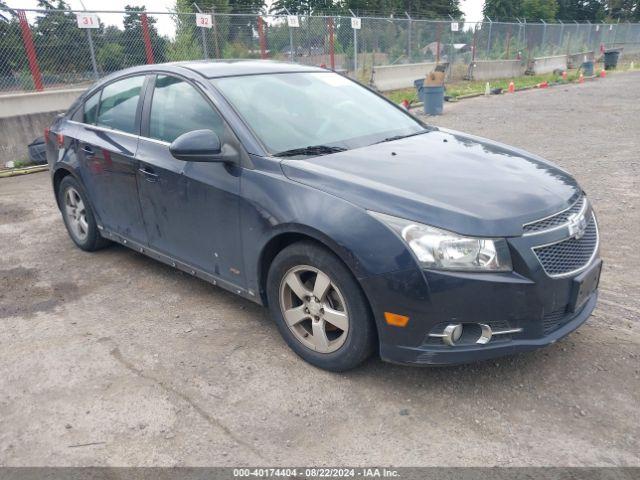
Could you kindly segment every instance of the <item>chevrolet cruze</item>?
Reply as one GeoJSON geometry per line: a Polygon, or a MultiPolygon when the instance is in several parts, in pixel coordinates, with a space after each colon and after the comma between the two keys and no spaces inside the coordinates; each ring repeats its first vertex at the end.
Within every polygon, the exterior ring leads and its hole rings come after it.
{"type": "Polygon", "coordinates": [[[589,199],[571,175],[540,157],[485,139],[428,125],[372,91],[341,75],[319,68],[265,61],[212,62],[206,61],[143,66],[118,72],[94,84],[46,132],[47,155],[56,199],[70,237],[82,250],[95,251],[114,241],[267,307],[286,342],[301,358],[323,369],[340,371],[355,367],[376,351],[384,360],[406,364],[437,365],[462,363],[522,352],[555,342],[581,325],[595,308],[601,267],[597,221],[589,199]]]}

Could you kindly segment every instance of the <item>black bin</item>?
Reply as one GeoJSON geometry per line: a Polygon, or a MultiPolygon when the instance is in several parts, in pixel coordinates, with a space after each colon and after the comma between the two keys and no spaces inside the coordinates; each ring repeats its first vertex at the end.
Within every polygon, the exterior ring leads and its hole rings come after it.
{"type": "Polygon", "coordinates": [[[616,69],[620,53],[621,50],[613,49],[611,50],[606,50],[604,53],[604,66],[605,70],[616,69]]]}

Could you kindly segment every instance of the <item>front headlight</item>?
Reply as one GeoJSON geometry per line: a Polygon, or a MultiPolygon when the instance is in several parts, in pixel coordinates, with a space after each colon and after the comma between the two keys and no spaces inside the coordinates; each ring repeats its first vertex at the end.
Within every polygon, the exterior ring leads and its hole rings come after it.
{"type": "Polygon", "coordinates": [[[397,233],[409,246],[423,267],[433,269],[465,271],[512,271],[511,258],[506,240],[502,238],[496,239],[466,237],[444,230],[376,212],[368,212],[373,216],[380,220],[397,233]]]}

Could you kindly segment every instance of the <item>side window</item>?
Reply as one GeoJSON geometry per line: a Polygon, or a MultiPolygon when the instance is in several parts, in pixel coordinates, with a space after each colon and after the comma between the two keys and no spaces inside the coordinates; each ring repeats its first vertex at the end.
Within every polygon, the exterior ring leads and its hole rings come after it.
{"type": "Polygon", "coordinates": [[[108,85],[103,89],[100,104],[99,112],[97,122],[98,126],[104,126],[130,133],[137,133],[137,127],[135,121],[137,107],[144,79],[142,75],[121,80],[108,85]]]}
{"type": "Polygon", "coordinates": [[[90,98],[85,101],[83,108],[83,115],[82,122],[89,124],[95,124],[97,116],[98,110],[98,106],[100,98],[100,91],[94,93],[90,98]]]}
{"type": "Polygon", "coordinates": [[[172,141],[182,134],[190,131],[202,129],[210,129],[214,131],[222,138],[224,130],[224,125],[221,117],[195,88],[188,83],[178,78],[169,76],[159,75],[156,80],[151,106],[149,130],[150,137],[168,142],[172,141]]]}

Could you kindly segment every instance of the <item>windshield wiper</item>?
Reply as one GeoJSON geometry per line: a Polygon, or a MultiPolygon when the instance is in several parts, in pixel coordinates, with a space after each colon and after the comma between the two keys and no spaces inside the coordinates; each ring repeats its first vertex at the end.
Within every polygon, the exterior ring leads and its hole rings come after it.
{"type": "Polygon", "coordinates": [[[393,141],[401,139],[418,135],[431,131],[427,129],[421,131],[403,135],[397,135],[389,137],[386,138],[380,141],[373,143],[376,144],[393,141]]]}
{"type": "Polygon", "coordinates": [[[324,155],[346,151],[347,149],[343,147],[336,146],[320,145],[314,145],[316,146],[311,146],[287,150],[273,154],[273,156],[278,157],[288,157],[301,155],[312,156],[320,155],[324,155]]]}

